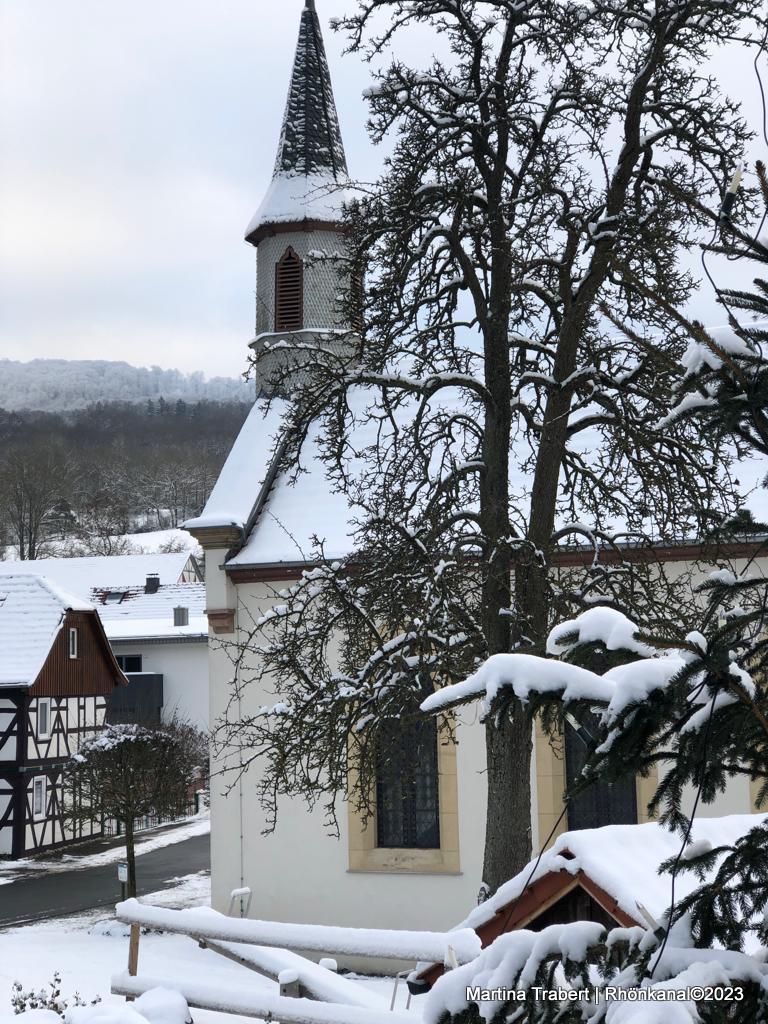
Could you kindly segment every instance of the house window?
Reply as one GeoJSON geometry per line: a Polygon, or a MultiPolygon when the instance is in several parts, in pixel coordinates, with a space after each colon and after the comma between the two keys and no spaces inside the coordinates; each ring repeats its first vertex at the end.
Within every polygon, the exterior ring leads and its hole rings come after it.
{"type": "Polygon", "coordinates": [[[35,778],[33,785],[33,815],[36,820],[45,817],[46,809],[46,794],[47,786],[45,777],[35,778]]]}
{"type": "Polygon", "coordinates": [[[437,729],[435,720],[431,719],[407,724],[392,722],[385,725],[380,735],[381,749],[377,773],[376,804],[377,847],[384,848],[438,849],[440,844],[439,792],[438,785],[437,729]]]}
{"type": "Polygon", "coordinates": [[[50,736],[50,699],[39,699],[37,703],[37,735],[39,739],[48,739],[50,736]]]}
{"type": "Polygon", "coordinates": [[[276,266],[275,287],[275,331],[297,331],[303,328],[303,261],[290,246],[276,266]]]}
{"type": "Polygon", "coordinates": [[[68,632],[69,640],[69,658],[74,659],[78,658],[78,628],[74,627],[71,627],[68,632]]]}
{"type": "Polygon", "coordinates": [[[142,655],[138,654],[133,655],[117,655],[116,658],[119,668],[125,673],[142,673],[142,655]]]}

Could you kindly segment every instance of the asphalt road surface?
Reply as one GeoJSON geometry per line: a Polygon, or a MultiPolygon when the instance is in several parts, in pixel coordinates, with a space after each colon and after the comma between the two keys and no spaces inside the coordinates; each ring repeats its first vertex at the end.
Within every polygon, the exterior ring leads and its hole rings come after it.
{"type": "MultiPolygon", "coordinates": [[[[120,899],[120,887],[117,877],[117,865],[113,863],[104,866],[46,873],[22,878],[9,884],[0,885],[0,928],[84,912],[99,907],[113,905],[120,899]]],[[[210,866],[210,836],[205,834],[145,854],[137,858],[137,881],[138,895],[170,887],[173,878],[208,870],[210,866]]]]}

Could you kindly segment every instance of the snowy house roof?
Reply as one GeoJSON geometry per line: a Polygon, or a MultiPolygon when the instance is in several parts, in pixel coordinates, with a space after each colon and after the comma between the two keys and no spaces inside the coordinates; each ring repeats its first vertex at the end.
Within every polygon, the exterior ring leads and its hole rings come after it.
{"type": "Polygon", "coordinates": [[[208,640],[208,622],[205,612],[205,585],[201,583],[174,583],[160,586],[157,591],[147,593],[143,587],[114,587],[91,590],[91,597],[101,619],[107,636],[110,641],[145,639],[192,639],[208,640]],[[174,611],[178,608],[187,608],[188,620],[185,625],[174,626],[174,611]]]}
{"type": "Polygon", "coordinates": [[[0,576],[0,687],[32,686],[44,665],[54,642],[64,622],[67,611],[94,611],[93,605],[61,590],[48,579],[35,575],[8,575],[0,576]]]}
{"type": "MultiPolygon", "coordinates": [[[[485,948],[504,932],[528,926],[539,914],[551,907],[558,897],[579,884],[619,925],[648,925],[637,903],[642,904],[654,919],[660,922],[671,903],[671,875],[658,872],[660,864],[679,854],[681,837],[655,822],[642,824],[613,825],[567,832],[559,836],[550,849],[545,852],[535,870],[533,860],[514,877],[502,885],[490,899],[474,908],[455,929],[474,928],[485,948]]],[[[708,848],[732,845],[749,831],[767,820],[768,814],[745,814],[720,817],[700,817],[695,820],[688,849],[702,852],[702,844],[710,844],[708,848]]],[[[675,884],[675,897],[678,901],[702,885],[695,872],[678,873],[675,884]]],[[[431,984],[442,972],[442,965],[435,965],[422,974],[431,984]]]]}
{"type": "Polygon", "coordinates": [[[0,561],[0,579],[7,575],[42,575],[54,580],[59,587],[84,599],[93,589],[143,586],[148,575],[157,575],[161,584],[179,583],[185,575],[195,574],[191,568],[191,561],[189,552],[166,554],[102,556],[71,558],[51,558],[22,561],[0,561]]]}
{"type": "MultiPolygon", "coordinates": [[[[230,527],[242,534],[237,553],[226,562],[229,568],[302,564],[310,560],[313,535],[322,540],[327,558],[341,558],[353,551],[354,511],[348,498],[336,488],[329,478],[327,464],[320,458],[319,425],[310,430],[302,448],[300,472],[294,473],[280,465],[280,443],[285,405],[279,398],[269,402],[257,401],[239,434],[201,516],[186,522],[183,527],[192,531],[230,527]]],[[[350,392],[350,406],[358,412],[359,425],[354,432],[355,448],[360,450],[375,440],[378,423],[365,415],[365,394],[350,392]]],[[[356,457],[350,452],[350,464],[356,457]]]]}
{"type": "Polygon", "coordinates": [[[320,24],[313,0],[308,0],[302,15],[298,42],[272,183],[246,231],[246,239],[256,245],[271,225],[304,221],[339,222],[345,194],[342,186],[348,181],[347,165],[320,24]]]}

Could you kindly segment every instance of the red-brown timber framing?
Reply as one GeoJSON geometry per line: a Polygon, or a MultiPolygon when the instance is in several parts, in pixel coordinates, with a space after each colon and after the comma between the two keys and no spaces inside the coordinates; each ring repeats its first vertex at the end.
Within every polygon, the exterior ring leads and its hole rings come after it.
{"type": "Polygon", "coordinates": [[[52,645],[45,662],[32,686],[27,691],[30,697],[71,697],[109,694],[116,686],[129,684],[118,665],[105,634],[101,621],[96,611],[75,611],[69,610],[52,645]],[[69,628],[78,628],[78,657],[69,658],[69,628]]]}
{"type": "MultiPolygon", "coordinates": [[[[763,552],[768,558],[768,538],[712,542],[685,542],[677,544],[654,544],[601,548],[599,558],[602,564],[616,564],[623,561],[642,563],[661,562],[685,562],[708,561],[719,559],[749,559],[763,552]]],[[[299,579],[303,572],[314,567],[318,563],[300,562],[280,562],[271,564],[223,566],[233,583],[287,581],[299,579]]],[[[552,560],[553,567],[569,567],[592,564],[595,556],[593,548],[585,546],[557,551],[552,560]]]]}
{"type": "MultiPolygon", "coordinates": [[[[619,927],[630,927],[641,925],[641,921],[626,913],[612,896],[581,870],[574,874],[564,870],[549,872],[525,889],[521,896],[511,900],[496,911],[493,917],[475,929],[484,950],[502,934],[526,927],[536,931],[536,921],[561,899],[577,888],[583,890],[619,927]]],[[[431,987],[444,972],[444,965],[435,963],[419,973],[418,979],[431,987]]],[[[568,850],[563,850],[560,855],[568,857],[568,850]]]]}

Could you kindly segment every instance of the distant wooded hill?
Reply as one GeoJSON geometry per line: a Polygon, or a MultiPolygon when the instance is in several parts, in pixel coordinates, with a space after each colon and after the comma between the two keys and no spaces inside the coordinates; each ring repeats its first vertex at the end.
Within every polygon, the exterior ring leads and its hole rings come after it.
{"type": "Polygon", "coordinates": [[[169,401],[162,397],[138,402],[99,402],[82,409],[54,412],[0,409],[0,557],[36,558],[55,553],[69,555],[122,553],[124,534],[175,527],[201,511],[252,402],[169,401]]]}
{"type": "Polygon", "coordinates": [[[54,412],[82,409],[97,402],[143,403],[150,399],[157,402],[161,397],[170,404],[180,399],[186,402],[252,402],[254,387],[237,378],[218,377],[207,380],[202,372],[187,373],[177,370],[165,370],[158,367],[136,367],[124,362],[92,360],[37,359],[29,362],[0,359],[0,408],[11,411],[27,409],[54,412]]]}

